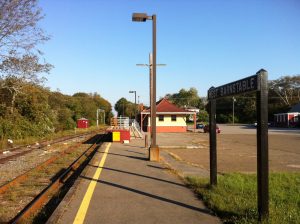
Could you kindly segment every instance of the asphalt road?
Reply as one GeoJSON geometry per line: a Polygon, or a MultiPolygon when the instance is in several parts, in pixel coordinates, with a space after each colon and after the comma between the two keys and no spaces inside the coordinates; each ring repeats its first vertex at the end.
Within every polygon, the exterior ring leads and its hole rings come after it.
{"type": "MultiPolygon", "coordinates": [[[[219,125],[222,133],[217,135],[218,168],[220,172],[256,172],[256,160],[257,154],[256,133],[256,129],[254,126],[244,125],[219,125]]],[[[279,172],[300,172],[300,153],[299,149],[300,137],[300,129],[288,129],[271,127],[269,130],[268,140],[269,144],[269,159],[270,171],[279,172]]],[[[209,169],[209,134],[200,130],[194,134],[193,132],[183,133],[166,134],[162,133],[158,135],[158,145],[181,145],[185,143],[191,146],[198,146],[198,149],[191,147],[186,149],[182,147],[178,149],[178,147],[169,147],[168,150],[176,155],[186,162],[196,164],[206,169],[209,169]]]]}
{"type": "MultiPolygon", "coordinates": [[[[231,134],[256,134],[256,127],[253,125],[233,125],[219,124],[219,126],[222,130],[222,133],[231,134]]],[[[285,128],[269,127],[268,133],[271,134],[296,134],[300,135],[300,129],[296,128],[285,128]]]]}
{"type": "MultiPolygon", "coordinates": [[[[221,128],[221,132],[224,134],[256,134],[256,127],[252,124],[243,124],[237,125],[223,124],[219,124],[217,125],[221,128]]],[[[269,127],[268,133],[272,135],[274,134],[278,134],[282,135],[283,134],[300,135],[300,129],[298,128],[285,128],[269,127]]],[[[197,129],[197,132],[203,132],[203,129],[197,129]]],[[[189,126],[189,130],[192,130],[192,126],[189,126]]]]}

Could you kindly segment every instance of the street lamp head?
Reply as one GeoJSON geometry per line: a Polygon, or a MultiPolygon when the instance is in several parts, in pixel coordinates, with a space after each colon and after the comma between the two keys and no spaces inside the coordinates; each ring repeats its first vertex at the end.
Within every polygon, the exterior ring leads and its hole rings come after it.
{"type": "Polygon", "coordinates": [[[129,91],[129,93],[135,93],[137,91],[129,91]]]}
{"type": "Polygon", "coordinates": [[[145,22],[148,18],[147,14],[145,13],[133,13],[132,16],[132,21],[139,22],[145,22]]]}

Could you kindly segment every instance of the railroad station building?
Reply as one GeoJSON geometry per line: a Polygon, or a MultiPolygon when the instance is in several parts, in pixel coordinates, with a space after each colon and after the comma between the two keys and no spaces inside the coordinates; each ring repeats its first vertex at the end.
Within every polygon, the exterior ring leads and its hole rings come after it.
{"type": "MultiPolygon", "coordinates": [[[[187,130],[186,119],[187,116],[192,115],[196,118],[196,112],[192,112],[176,106],[177,105],[173,104],[166,99],[162,99],[156,103],[156,129],[158,133],[161,132],[186,132],[187,130]]],[[[140,113],[141,119],[141,127],[145,132],[149,132],[151,131],[151,127],[150,114],[151,108],[144,110],[140,113]]],[[[194,124],[196,121],[196,119],[194,119],[194,124]]]]}

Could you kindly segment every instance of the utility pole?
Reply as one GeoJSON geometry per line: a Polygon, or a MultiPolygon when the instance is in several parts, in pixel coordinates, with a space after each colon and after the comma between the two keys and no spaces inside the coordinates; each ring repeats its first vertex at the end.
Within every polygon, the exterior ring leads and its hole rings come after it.
{"type": "Polygon", "coordinates": [[[235,119],[234,108],[236,100],[235,97],[232,97],[233,103],[233,111],[232,120],[232,124],[234,124],[235,120],[234,122],[235,119]]]}

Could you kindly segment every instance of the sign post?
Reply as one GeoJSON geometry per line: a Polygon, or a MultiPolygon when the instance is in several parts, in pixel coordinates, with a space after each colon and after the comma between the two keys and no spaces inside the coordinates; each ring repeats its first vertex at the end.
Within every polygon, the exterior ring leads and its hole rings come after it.
{"type": "Polygon", "coordinates": [[[211,87],[208,91],[208,96],[210,112],[209,116],[210,138],[210,185],[217,185],[217,158],[216,135],[216,99],[256,91],[257,122],[257,197],[259,221],[267,220],[269,215],[269,172],[268,149],[268,77],[267,71],[262,69],[255,74],[255,75],[233,82],[217,87],[211,87]]]}
{"type": "Polygon", "coordinates": [[[216,131],[216,101],[217,100],[213,99],[209,101],[209,106],[210,110],[209,117],[209,133],[210,133],[209,137],[210,145],[210,184],[213,185],[217,185],[217,150],[216,131]]]}
{"type": "Polygon", "coordinates": [[[258,206],[259,222],[268,218],[269,210],[269,191],[268,193],[269,185],[269,172],[268,149],[268,95],[267,76],[267,72],[264,70],[260,70],[257,75],[258,75],[259,91],[258,89],[256,98],[257,116],[257,176],[258,206]]]}

